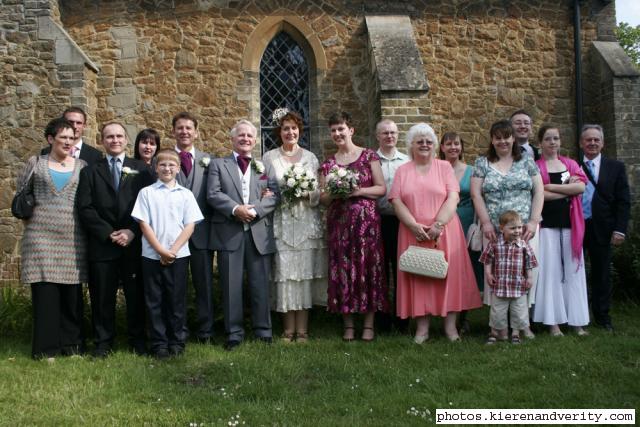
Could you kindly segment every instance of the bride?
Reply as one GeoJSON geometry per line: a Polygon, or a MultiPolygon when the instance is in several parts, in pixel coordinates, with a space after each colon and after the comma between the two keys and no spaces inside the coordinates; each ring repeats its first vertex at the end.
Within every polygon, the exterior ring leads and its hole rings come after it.
{"type": "Polygon", "coordinates": [[[308,335],[308,310],[313,304],[326,306],[327,294],[327,256],[323,222],[319,206],[319,190],[317,185],[319,162],[314,154],[298,145],[300,135],[303,131],[303,122],[300,115],[285,108],[280,108],[273,112],[273,121],[276,126],[273,131],[279,147],[264,154],[263,160],[271,174],[278,180],[283,197],[283,202],[276,210],[274,216],[274,228],[277,250],[275,257],[272,281],[272,300],[276,311],[283,313],[284,330],[282,339],[286,342],[306,342],[308,335]],[[294,185],[302,191],[287,191],[286,175],[298,176],[298,182],[294,185]]]}

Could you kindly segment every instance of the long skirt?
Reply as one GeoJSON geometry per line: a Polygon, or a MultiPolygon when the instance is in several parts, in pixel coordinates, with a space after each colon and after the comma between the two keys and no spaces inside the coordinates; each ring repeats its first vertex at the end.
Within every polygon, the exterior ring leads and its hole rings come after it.
{"type": "Polygon", "coordinates": [[[533,322],[541,322],[546,325],[555,325],[567,323],[571,326],[583,326],[589,324],[589,315],[587,289],[583,255],[579,260],[573,259],[571,247],[571,230],[567,228],[540,228],[539,268],[539,272],[533,317],[533,322]]]}

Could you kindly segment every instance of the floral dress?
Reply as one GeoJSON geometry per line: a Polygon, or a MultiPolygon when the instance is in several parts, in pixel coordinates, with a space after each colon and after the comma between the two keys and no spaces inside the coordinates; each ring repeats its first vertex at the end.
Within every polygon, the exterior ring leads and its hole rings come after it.
{"type": "MultiPolygon", "coordinates": [[[[356,197],[357,198],[334,199],[328,209],[327,216],[329,267],[328,292],[328,311],[336,313],[362,313],[388,310],[387,286],[383,268],[384,261],[381,233],[380,216],[375,199],[356,197]]],[[[358,159],[348,165],[338,165],[347,167],[359,173],[359,187],[369,187],[373,185],[371,162],[380,160],[377,154],[369,149],[364,149],[358,159]]],[[[337,164],[334,155],[321,165],[320,171],[325,177],[333,165],[337,164]]]]}

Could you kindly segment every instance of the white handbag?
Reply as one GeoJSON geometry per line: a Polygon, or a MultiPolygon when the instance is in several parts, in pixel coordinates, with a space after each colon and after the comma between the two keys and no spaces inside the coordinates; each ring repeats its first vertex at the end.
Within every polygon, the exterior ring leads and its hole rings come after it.
{"type": "Polygon", "coordinates": [[[411,245],[400,255],[398,267],[401,271],[433,278],[441,279],[446,278],[448,269],[448,263],[445,258],[443,250],[427,248],[411,245]]]}
{"type": "Polygon", "coordinates": [[[478,223],[478,218],[474,214],[474,221],[469,227],[467,231],[466,238],[467,246],[470,250],[478,252],[482,251],[483,235],[481,227],[478,223]]]}

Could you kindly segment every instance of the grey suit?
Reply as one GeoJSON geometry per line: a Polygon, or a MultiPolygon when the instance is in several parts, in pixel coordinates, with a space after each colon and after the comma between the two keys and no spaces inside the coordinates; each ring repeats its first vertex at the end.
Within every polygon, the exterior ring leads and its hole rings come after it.
{"type": "Polygon", "coordinates": [[[195,290],[197,322],[198,327],[196,334],[199,339],[209,339],[214,335],[213,284],[213,252],[210,246],[210,225],[211,209],[207,203],[207,169],[202,163],[202,158],[212,158],[207,153],[194,149],[195,155],[192,169],[188,177],[181,170],[177,177],[179,184],[191,190],[205,219],[196,225],[193,233],[189,241],[189,247],[191,255],[189,260],[193,285],[195,290]]]}
{"type": "Polygon", "coordinates": [[[257,215],[245,230],[244,224],[235,218],[232,211],[236,206],[244,204],[242,194],[242,186],[239,168],[233,155],[212,160],[209,170],[208,180],[207,201],[213,209],[211,233],[212,248],[218,252],[218,264],[223,295],[225,329],[229,341],[240,341],[244,338],[242,288],[244,271],[246,271],[251,294],[252,317],[254,333],[257,337],[271,337],[270,301],[269,296],[269,281],[271,269],[271,255],[276,249],[273,231],[272,213],[279,201],[279,193],[277,181],[269,177],[268,171],[261,175],[251,169],[249,188],[249,204],[254,205],[257,215]],[[272,197],[261,197],[262,191],[267,187],[276,194],[272,197]]]}

